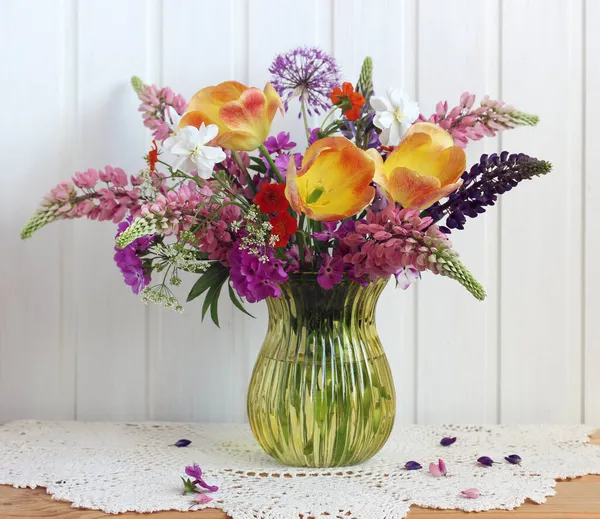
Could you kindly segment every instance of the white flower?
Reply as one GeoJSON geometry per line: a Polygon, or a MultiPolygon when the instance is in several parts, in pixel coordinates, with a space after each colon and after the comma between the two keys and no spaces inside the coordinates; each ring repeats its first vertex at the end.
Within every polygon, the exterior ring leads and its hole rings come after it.
{"type": "Polygon", "coordinates": [[[169,143],[171,154],[181,157],[173,164],[173,169],[180,169],[184,171],[190,171],[197,170],[200,177],[206,179],[211,178],[215,164],[226,159],[226,155],[220,147],[214,147],[205,145],[216,137],[218,133],[218,127],[213,124],[207,126],[203,123],[199,129],[192,126],[187,126],[178,130],[177,134],[173,136],[174,142],[169,143]]]}
{"type": "Polygon", "coordinates": [[[382,144],[388,146],[397,146],[400,142],[403,135],[418,117],[419,113],[418,103],[410,100],[406,93],[398,89],[389,88],[386,96],[373,96],[370,102],[371,106],[376,112],[373,122],[376,127],[382,130],[380,137],[382,144]]]}
{"type": "Polygon", "coordinates": [[[403,290],[408,289],[412,283],[416,282],[420,278],[420,274],[418,270],[411,266],[407,266],[402,269],[395,274],[397,285],[395,285],[403,290]]]}
{"type": "Polygon", "coordinates": [[[162,145],[167,151],[170,151],[177,141],[176,137],[179,130],[178,126],[181,119],[181,116],[177,113],[173,107],[167,105],[165,113],[165,121],[171,131],[170,136],[166,139],[164,141],[162,145]]]}

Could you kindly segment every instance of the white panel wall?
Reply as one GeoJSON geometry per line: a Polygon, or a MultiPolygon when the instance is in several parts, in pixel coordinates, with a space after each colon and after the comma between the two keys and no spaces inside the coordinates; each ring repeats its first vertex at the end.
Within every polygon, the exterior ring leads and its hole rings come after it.
{"type": "MultiPolygon", "coordinates": [[[[517,130],[469,145],[469,161],[498,150],[521,151],[553,162],[553,174],[521,186],[490,211],[451,237],[466,263],[487,288],[488,300],[479,304],[456,283],[428,275],[407,293],[387,288],[378,307],[379,330],[395,375],[400,422],[600,422],[600,385],[597,374],[600,364],[600,227],[596,213],[600,203],[599,151],[600,61],[600,0],[230,0],[0,0],[0,97],[4,100],[0,129],[0,422],[18,418],[232,421],[245,420],[245,388],[266,327],[266,307],[260,304],[250,308],[257,320],[240,315],[224,297],[221,307],[222,329],[200,322],[198,302],[188,306],[183,316],[143,305],[126,288],[112,260],[115,227],[95,222],[67,222],[48,227],[26,243],[19,240],[18,232],[46,190],[75,171],[110,164],[135,173],[151,139],[141,123],[128,77],[136,73],[149,82],[170,86],[188,98],[200,87],[233,78],[260,87],[268,80],[267,68],[275,54],[301,44],[318,45],[337,57],[346,78],[354,82],[365,54],[375,59],[375,88],[381,91],[391,85],[404,87],[429,113],[441,98],[456,104],[463,90],[499,97],[542,117],[538,128],[517,130]]],[[[285,121],[276,122],[274,131],[290,127],[297,142],[304,142],[294,106],[285,121]]]]}

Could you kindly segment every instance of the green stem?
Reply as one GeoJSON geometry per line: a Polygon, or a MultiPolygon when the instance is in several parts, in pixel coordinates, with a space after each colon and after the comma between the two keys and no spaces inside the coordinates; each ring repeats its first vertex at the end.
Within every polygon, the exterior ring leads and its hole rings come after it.
{"type": "Polygon", "coordinates": [[[308,117],[305,103],[304,96],[301,96],[301,110],[304,123],[307,141],[309,141],[308,140],[310,136],[310,132],[308,120],[308,117]]]}
{"type": "Polygon", "coordinates": [[[322,129],[326,127],[326,123],[331,116],[339,108],[336,106],[334,106],[329,112],[321,124],[320,128],[322,129]]]}
{"type": "Polygon", "coordinates": [[[272,172],[274,173],[279,183],[285,183],[283,178],[281,174],[275,164],[272,158],[264,145],[265,144],[261,144],[258,149],[268,162],[272,172]]]}
{"type": "Polygon", "coordinates": [[[305,242],[304,241],[304,237],[303,228],[305,219],[305,215],[301,214],[299,218],[298,230],[296,236],[298,244],[298,249],[301,268],[306,268],[304,249],[305,242]]]}
{"type": "Polygon", "coordinates": [[[232,157],[235,163],[245,175],[249,185],[254,195],[256,195],[257,191],[256,187],[250,174],[245,166],[241,160],[237,151],[232,150],[232,157]]]}

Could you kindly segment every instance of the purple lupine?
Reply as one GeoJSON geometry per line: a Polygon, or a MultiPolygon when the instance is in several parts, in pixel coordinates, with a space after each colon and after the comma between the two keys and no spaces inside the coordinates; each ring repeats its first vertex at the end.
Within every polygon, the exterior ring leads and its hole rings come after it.
{"type": "MultiPolygon", "coordinates": [[[[122,249],[115,246],[114,260],[120,270],[127,285],[131,287],[133,293],[138,294],[150,283],[151,278],[144,266],[140,254],[144,253],[150,246],[154,240],[154,235],[152,236],[143,236],[137,239],[122,249]]],[[[118,230],[116,237],[120,236],[131,224],[132,218],[130,217],[126,220],[121,222],[118,226],[118,230]]]]}
{"type": "Polygon", "coordinates": [[[512,154],[504,151],[500,154],[482,155],[479,162],[462,175],[463,184],[459,189],[452,193],[444,203],[437,202],[422,213],[422,216],[430,216],[434,223],[446,217],[445,227],[439,227],[443,232],[450,233],[452,229],[463,230],[467,217],[474,218],[486,211],[486,206],[492,206],[496,203],[498,196],[510,190],[522,181],[546,174],[551,170],[551,163],[521,154],[512,154]]]}
{"type": "Polygon", "coordinates": [[[271,82],[283,100],[287,112],[291,98],[298,97],[305,102],[309,116],[313,111],[317,114],[330,108],[331,104],[329,95],[333,88],[340,84],[340,72],[335,59],[322,50],[316,47],[300,47],[283,54],[276,56],[268,71],[272,74],[271,82]]]}

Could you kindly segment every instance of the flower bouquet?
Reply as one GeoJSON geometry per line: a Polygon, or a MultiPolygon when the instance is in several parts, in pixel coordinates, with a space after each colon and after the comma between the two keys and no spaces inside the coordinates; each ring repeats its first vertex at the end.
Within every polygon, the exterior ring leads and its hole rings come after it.
{"type": "Polygon", "coordinates": [[[114,259],[126,282],[144,300],[182,311],[172,287],[182,284],[182,271],[197,276],[186,300],[203,296],[202,313],[218,324],[218,302],[223,289],[237,308],[247,313],[243,303],[266,300],[269,311],[268,331],[252,376],[248,397],[248,415],[254,435],[266,452],[287,464],[313,466],[354,465],[374,455],[388,439],[395,416],[395,394],[390,370],[375,328],[375,305],[390,277],[404,290],[426,271],[455,279],[479,300],[485,298],[484,290],[459,259],[448,238],[521,181],[549,172],[549,163],[521,154],[485,155],[467,171],[464,149],[469,142],[521,125],[535,125],[538,119],[485,96],[477,107],[474,94],[464,93],[454,109],[440,101],[433,116],[424,116],[406,94],[393,88],[383,95],[373,90],[371,58],[365,58],[357,83],[341,82],[335,59],[316,48],[300,48],[276,57],[269,70],[273,78],[262,90],[231,81],[200,89],[188,102],[168,88],[145,85],[138,77],[132,80],[145,124],[154,134],[145,167],[131,177],[118,167],[82,171],[50,191],[21,233],[24,239],[51,221],[84,217],[118,224],[114,259]],[[272,120],[299,101],[306,142],[294,143],[287,132],[269,136],[272,120]],[[309,114],[320,118],[318,127],[310,128],[309,114]]]}

